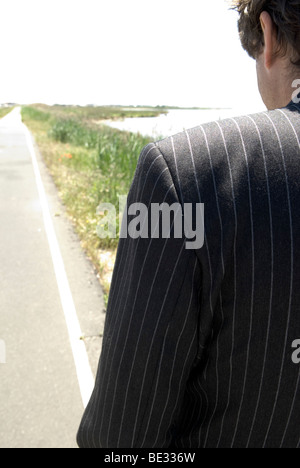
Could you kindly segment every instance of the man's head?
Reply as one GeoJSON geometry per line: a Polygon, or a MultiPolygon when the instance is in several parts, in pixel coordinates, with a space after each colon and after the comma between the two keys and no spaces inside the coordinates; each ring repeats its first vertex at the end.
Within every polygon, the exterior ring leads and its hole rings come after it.
{"type": "Polygon", "coordinates": [[[300,78],[300,0],[233,0],[233,6],[240,14],[238,25],[242,45],[249,55],[256,60],[259,89],[263,100],[269,110],[286,106],[291,100],[293,90],[292,83],[296,78],[300,78]]]}

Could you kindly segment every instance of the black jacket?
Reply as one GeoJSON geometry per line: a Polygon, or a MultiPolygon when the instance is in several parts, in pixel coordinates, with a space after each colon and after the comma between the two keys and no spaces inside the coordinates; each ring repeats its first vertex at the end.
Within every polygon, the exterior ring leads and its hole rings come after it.
{"type": "Polygon", "coordinates": [[[292,103],[287,108],[203,125],[146,147],[142,152],[127,203],[139,202],[149,207],[153,203],[205,203],[205,231],[204,246],[195,250],[187,249],[185,238],[121,239],[110,293],[102,353],[94,392],[82,420],[78,434],[79,447],[144,447],[149,448],[180,447],[299,447],[300,431],[299,364],[293,361],[293,343],[300,335],[300,108],[292,103]]]}

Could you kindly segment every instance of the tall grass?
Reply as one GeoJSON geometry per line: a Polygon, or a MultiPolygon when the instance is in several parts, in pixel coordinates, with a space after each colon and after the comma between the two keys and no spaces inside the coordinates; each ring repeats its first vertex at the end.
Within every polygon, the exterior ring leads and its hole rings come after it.
{"type": "Polygon", "coordinates": [[[2,118],[8,114],[14,107],[15,106],[11,106],[9,107],[0,107],[0,118],[2,118]]]}
{"type": "Polygon", "coordinates": [[[97,130],[73,119],[60,119],[53,120],[51,127],[48,132],[48,136],[55,141],[90,150],[89,157],[83,155],[73,158],[72,156],[73,161],[69,165],[78,169],[88,166],[92,170],[99,170],[101,174],[99,178],[99,183],[106,185],[105,196],[105,200],[103,200],[103,190],[99,190],[99,196],[102,192],[102,200],[98,200],[112,203],[116,203],[118,195],[128,192],[131,181],[133,177],[141,149],[151,140],[138,134],[119,131],[103,125],[97,130]]]}
{"type": "Polygon", "coordinates": [[[50,113],[47,112],[34,107],[28,106],[23,106],[22,109],[22,117],[24,120],[31,121],[29,120],[45,122],[49,120],[51,116],[50,113]]]}
{"type": "Polygon", "coordinates": [[[98,132],[92,130],[86,127],[77,121],[70,119],[60,119],[55,121],[51,128],[49,132],[49,136],[55,140],[64,143],[69,143],[73,144],[77,146],[83,146],[87,148],[95,148],[97,144],[98,138],[98,132]]]}
{"type": "MultiPolygon", "coordinates": [[[[118,197],[128,193],[141,150],[151,139],[140,135],[120,131],[95,122],[96,108],[62,108],[58,106],[50,107],[43,105],[23,106],[22,111],[22,117],[24,122],[33,133],[40,150],[57,186],[62,199],[81,239],[82,244],[99,272],[106,295],[108,295],[110,281],[104,279],[107,269],[101,260],[102,253],[108,251],[114,256],[119,239],[99,239],[97,235],[97,227],[102,219],[96,211],[100,202],[111,203],[118,207],[118,197]]],[[[109,111],[105,110],[107,116],[111,115],[109,111]]],[[[118,209],[116,223],[118,228],[118,209]]],[[[97,113],[103,112],[100,108],[97,113]]]]}

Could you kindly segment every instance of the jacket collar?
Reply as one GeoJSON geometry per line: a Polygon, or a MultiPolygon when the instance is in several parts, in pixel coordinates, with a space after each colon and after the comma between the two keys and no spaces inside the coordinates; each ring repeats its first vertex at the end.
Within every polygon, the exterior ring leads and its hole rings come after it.
{"type": "MultiPolygon", "coordinates": [[[[290,102],[287,107],[288,108],[295,111],[295,110],[299,110],[297,111],[300,112],[300,92],[297,93],[299,94],[293,93],[293,95],[292,100],[290,102]]],[[[298,89],[297,91],[299,91],[298,89]]]]}
{"type": "Polygon", "coordinates": [[[287,108],[291,110],[300,112],[300,94],[298,94],[298,97],[294,98],[287,106],[287,108]]]}

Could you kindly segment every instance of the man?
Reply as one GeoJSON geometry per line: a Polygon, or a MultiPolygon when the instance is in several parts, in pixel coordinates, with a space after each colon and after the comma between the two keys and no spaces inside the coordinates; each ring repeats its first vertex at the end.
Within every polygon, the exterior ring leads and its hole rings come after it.
{"type": "Polygon", "coordinates": [[[156,203],[205,205],[205,242],[201,248],[187,249],[185,238],[127,238],[120,241],[108,307],[102,354],[94,392],[82,420],[77,440],[80,447],[213,448],[218,447],[295,448],[300,446],[299,360],[292,359],[300,332],[300,109],[295,82],[300,75],[300,0],[236,0],[235,7],[240,14],[239,27],[243,46],[256,61],[259,88],[269,112],[207,124],[146,147],[141,155],[128,199],[128,207],[137,202],[149,207],[156,203]]]}

